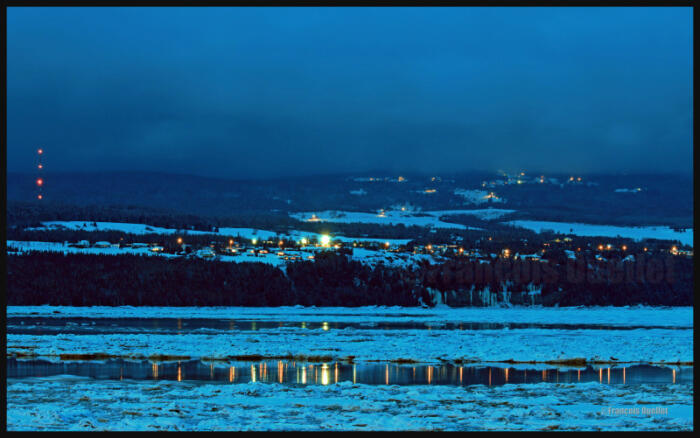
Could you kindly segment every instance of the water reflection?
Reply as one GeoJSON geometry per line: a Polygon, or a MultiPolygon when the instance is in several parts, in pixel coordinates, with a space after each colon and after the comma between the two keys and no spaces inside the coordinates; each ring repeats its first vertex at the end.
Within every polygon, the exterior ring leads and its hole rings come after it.
{"type": "Polygon", "coordinates": [[[322,366],[321,373],[321,384],[324,385],[328,385],[330,382],[330,373],[328,365],[324,363],[322,366]]]}
{"type": "Polygon", "coordinates": [[[43,360],[20,360],[8,357],[7,364],[8,378],[44,377],[56,375],[73,375],[90,377],[95,379],[174,380],[178,381],[193,380],[217,381],[234,383],[263,382],[290,384],[316,384],[325,385],[345,381],[375,385],[458,385],[465,386],[477,384],[493,386],[508,384],[552,382],[572,383],[583,382],[595,382],[612,385],[622,384],[629,385],[644,383],[650,384],[659,383],[665,384],[690,383],[693,378],[693,367],[660,367],[644,365],[605,369],[606,378],[603,377],[604,368],[558,369],[547,369],[528,374],[528,369],[505,368],[482,366],[462,367],[451,365],[423,365],[369,364],[325,363],[318,365],[289,361],[238,362],[234,365],[228,364],[218,365],[212,362],[190,361],[153,363],[148,361],[135,361],[113,360],[102,362],[51,362],[43,360]],[[552,373],[557,373],[554,379],[552,373]]]}

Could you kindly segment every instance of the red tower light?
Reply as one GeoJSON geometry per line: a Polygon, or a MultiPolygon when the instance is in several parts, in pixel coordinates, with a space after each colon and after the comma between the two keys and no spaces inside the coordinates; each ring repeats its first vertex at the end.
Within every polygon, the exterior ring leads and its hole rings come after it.
{"type": "Polygon", "coordinates": [[[40,194],[36,197],[40,200],[42,199],[42,195],[40,194]]]}
{"type": "Polygon", "coordinates": [[[36,182],[36,183],[38,186],[42,186],[43,184],[43,179],[39,178],[38,178],[36,182]]]}
{"type": "Polygon", "coordinates": [[[37,153],[40,155],[43,154],[43,149],[38,149],[37,153]]]}

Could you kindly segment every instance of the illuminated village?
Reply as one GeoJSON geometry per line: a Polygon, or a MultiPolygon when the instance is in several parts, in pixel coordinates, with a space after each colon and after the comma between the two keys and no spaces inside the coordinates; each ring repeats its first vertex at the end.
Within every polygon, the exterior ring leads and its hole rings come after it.
{"type": "Polygon", "coordinates": [[[61,1],[46,6],[6,7],[6,80],[5,373],[6,429],[13,431],[266,431],[278,432],[365,431],[459,432],[470,431],[692,431],[694,427],[694,273],[693,7],[425,7],[273,7],[269,5],[200,7],[61,7],[61,1]]]}

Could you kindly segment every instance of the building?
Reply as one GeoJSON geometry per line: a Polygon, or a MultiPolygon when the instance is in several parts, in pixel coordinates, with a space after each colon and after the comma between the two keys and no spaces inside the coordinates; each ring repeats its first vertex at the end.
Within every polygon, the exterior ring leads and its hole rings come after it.
{"type": "Polygon", "coordinates": [[[199,250],[194,254],[198,257],[206,259],[215,259],[217,255],[216,254],[212,249],[208,248],[204,248],[199,250]]]}

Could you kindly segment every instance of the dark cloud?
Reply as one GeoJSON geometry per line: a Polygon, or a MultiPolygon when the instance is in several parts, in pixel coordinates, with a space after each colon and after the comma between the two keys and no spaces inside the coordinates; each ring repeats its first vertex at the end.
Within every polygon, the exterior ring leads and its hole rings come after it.
{"type": "Polygon", "coordinates": [[[151,170],[245,177],[379,169],[434,172],[473,169],[521,168],[548,171],[692,171],[692,9],[686,8],[74,8],[8,8],[8,170],[30,171],[36,146],[45,146],[51,170],[151,170]]]}

